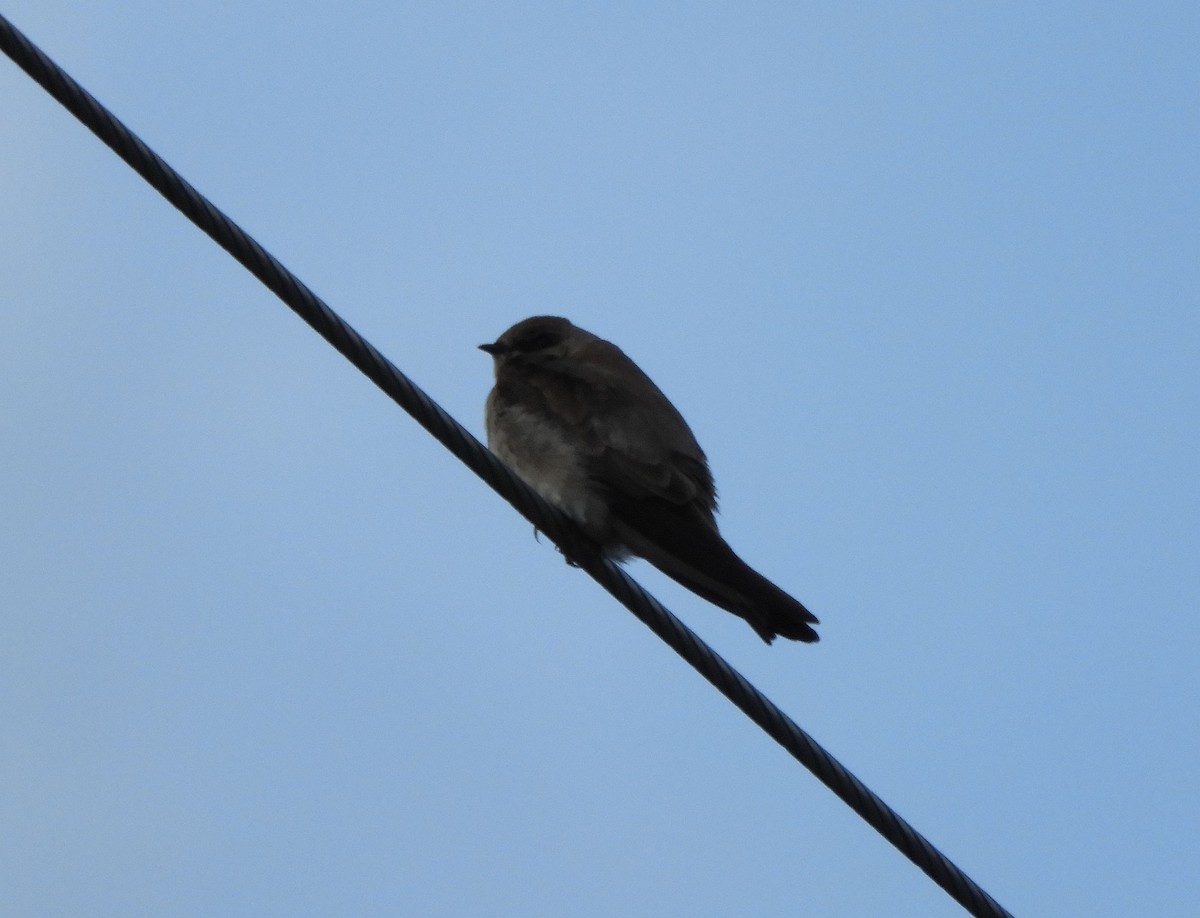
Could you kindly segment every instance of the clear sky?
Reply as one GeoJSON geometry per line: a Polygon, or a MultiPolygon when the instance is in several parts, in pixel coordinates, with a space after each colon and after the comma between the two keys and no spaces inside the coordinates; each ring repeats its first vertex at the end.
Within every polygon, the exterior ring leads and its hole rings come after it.
{"type": "MultiPolygon", "coordinates": [[[[679,405],[712,459],[729,542],[823,618],[821,644],[764,646],[746,626],[635,562],[632,573],[1016,915],[1194,916],[1200,871],[1200,490],[1200,10],[1195,3],[880,4],[122,3],[9,0],[3,12],[477,434],[491,363],[474,348],[525,315],[554,312],[619,343],[679,405]]],[[[0,911],[7,915],[954,916],[960,908],[544,540],[9,62],[0,59],[0,278],[0,911]]]]}

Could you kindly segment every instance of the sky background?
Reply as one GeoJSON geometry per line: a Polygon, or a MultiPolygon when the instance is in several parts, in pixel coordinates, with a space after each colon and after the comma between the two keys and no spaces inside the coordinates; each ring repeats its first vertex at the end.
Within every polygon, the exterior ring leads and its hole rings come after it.
{"type": "MultiPolygon", "coordinates": [[[[690,421],[718,477],[724,534],[743,556],[822,617],[821,644],[764,646],[748,627],[636,562],[630,572],[1016,915],[1194,916],[1200,870],[1200,499],[1197,484],[1200,418],[1200,9],[1194,3],[882,4],[108,3],[8,0],[3,13],[478,435],[491,362],[474,349],[526,315],[553,312],[618,343],[657,381],[690,421]]],[[[0,912],[17,916],[578,915],[955,916],[959,907],[547,542],[7,60],[0,61],[0,464],[0,912]]]]}

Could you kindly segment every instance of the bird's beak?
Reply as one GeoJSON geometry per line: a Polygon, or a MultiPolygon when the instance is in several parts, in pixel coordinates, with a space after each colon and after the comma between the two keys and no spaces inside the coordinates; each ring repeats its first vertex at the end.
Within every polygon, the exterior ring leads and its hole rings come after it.
{"type": "Polygon", "coordinates": [[[495,357],[507,353],[510,349],[508,345],[497,342],[489,344],[482,344],[478,346],[479,349],[495,357]]]}

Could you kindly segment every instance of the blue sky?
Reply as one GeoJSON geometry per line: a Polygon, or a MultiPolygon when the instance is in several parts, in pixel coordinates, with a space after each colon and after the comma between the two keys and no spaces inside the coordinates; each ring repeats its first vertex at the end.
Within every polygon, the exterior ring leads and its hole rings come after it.
{"type": "MultiPolygon", "coordinates": [[[[12,0],[3,12],[477,434],[491,366],[474,348],[527,314],[559,313],[620,344],[680,406],[712,460],[730,543],[823,618],[821,644],[765,647],[747,627],[635,562],[632,573],[1009,909],[1020,915],[1192,915],[1200,856],[1198,385],[1200,381],[1199,15],[1194,4],[695,4],[89,4],[12,0]]],[[[0,553],[0,886],[18,915],[959,915],[959,908],[545,541],[7,61],[0,62],[2,213],[0,553]]]]}

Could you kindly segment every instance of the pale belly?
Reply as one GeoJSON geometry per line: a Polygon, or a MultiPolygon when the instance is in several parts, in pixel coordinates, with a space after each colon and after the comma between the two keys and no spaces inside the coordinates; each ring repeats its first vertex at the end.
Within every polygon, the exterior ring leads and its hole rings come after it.
{"type": "Polygon", "coordinates": [[[560,428],[536,414],[511,405],[497,406],[494,398],[489,398],[486,416],[486,425],[489,448],[546,500],[581,525],[591,538],[602,544],[610,542],[611,537],[607,509],[593,482],[586,475],[579,451],[564,435],[560,428]]]}

